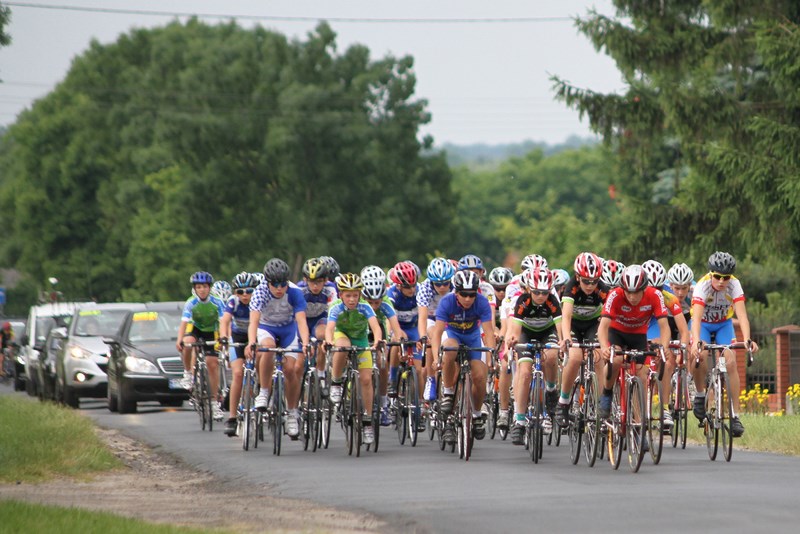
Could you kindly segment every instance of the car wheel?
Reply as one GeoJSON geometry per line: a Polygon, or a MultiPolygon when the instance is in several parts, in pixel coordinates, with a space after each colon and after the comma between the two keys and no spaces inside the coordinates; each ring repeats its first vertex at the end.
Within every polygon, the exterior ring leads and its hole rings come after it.
{"type": "Polygon", "coordinates": [[[118,401],[117,396],[113,394],[110,385],[110,381],[107,388],[107,406],[109,411],[113,413],[114,412],[118,412],[118,401]]]}
{"type": "Polygon", "coordinates": [[[132,400],[127,397],[124,392],[124,388],[123,384],[118,384],[116,393],[117,399],[117,406],[119,413],[124,414],[137,412],[137,404],[135,400],[132,400]]]}

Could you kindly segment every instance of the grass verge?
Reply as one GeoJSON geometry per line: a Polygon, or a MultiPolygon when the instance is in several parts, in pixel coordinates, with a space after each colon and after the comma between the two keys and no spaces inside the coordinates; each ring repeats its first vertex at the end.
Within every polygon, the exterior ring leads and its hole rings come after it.
{"type": "Polygon", "coordinates": [[[183,534],[220,532],[222,531],[197,529],[149,523],[144,521],[126,518],[103,512],[93,512],[75,508],[68,508],[25,503],[14,501],[0,501],[0,515],[3,519],[2,524],[2,532],[9,534],[28,534],[32,532],[48,532],[94,534],[140,534],[144,532],[151,534],[183,534]]]}
{"type": "Polygon", "coordinates": [[[123,464],[108,450],[95,433],[92,422],[71,410],[53,404],[34,402],[28,399],[5,395],[0,397],[0,474],[0,482],[38,482],[57,476],[83,477],[94,473],[116,468],[123,464]]]}
{"type": "MultiPolygon", "coordinates": [[[[741,414],[740,419],[745,427],[745,434],[739,438],[734,438],[734,447],[758,451],[772,452],[796,456],[800,456],[800,416],[775,416],[751,415],[741,414]]],[[[689,417],[689,431],[687,438],[702,444],[706,443],[705,437],[694,416],[690,412],[689,417]]]]}

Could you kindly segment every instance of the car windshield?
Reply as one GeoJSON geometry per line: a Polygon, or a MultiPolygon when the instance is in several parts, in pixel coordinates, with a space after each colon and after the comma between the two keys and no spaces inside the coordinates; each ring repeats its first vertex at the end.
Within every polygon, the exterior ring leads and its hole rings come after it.
{"type": "Polygon", "coordinates": [[[44,317],[38,317],[36,320],[36,334],[39,341],[43,343],[54,326],[67,326],[71,320],[71,316],[58,316],[54,317],[46,316],[44,317]]]}
{"type": "Polygon", "coordinates": [[[165,311],[153,311],[137,312],[133,314],[131,325],[128,337],[129,341],[133,344],[144,342],[173,341],[177,340],[177,332],[179,328],[181,320],[181,313],[179,309],[165,311]]]}
{"type": "Polygon", "coordinates": [[[74,329],[74,335],[81,336],[114,336],[118,331],[129,310],[119,309],[121,310],[85,310],[79,311],[74,329]]]}

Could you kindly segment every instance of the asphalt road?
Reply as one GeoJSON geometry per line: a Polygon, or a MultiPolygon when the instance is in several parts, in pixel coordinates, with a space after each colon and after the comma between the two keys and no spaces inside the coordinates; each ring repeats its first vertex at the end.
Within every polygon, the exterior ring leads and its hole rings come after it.
{"type": "Polygon", "coordinates": [[[437,442],[422,436],[415,448],[399,445],[396,434],[384,427],[378,454],[363,452],[360,458],[347,456],[341,429],[333,426],[331,448],[314,453],[302,450],[302,443],[285,439],[281,457],[273,456],[270,442],[255,450],[242,451],[240,439],[223,436],[221,423],[211,433],[201,431],[197,416],[190,409],[164,409],[155,404],[141,404],[138,414],[121,415],[108,412],[104,402],[83,399],[80,410],[102,426],[124,430],[126,434],[178,456],[195,467],[245,485],[268,486],[276,496],[304,499],[379,516],[397,532],[467,532],[572,531],[603,532],[613,530],[660,532],[739,532],[748,527],[756,532],[794,532],[800,519],[800,458],[735,450],[732,462],[709,461],[705,447],[690,444],[686,450],[666,448],[660,465],[654,466],[647,455],[639,473],[632,474],[625,463],[615,472],[606,459],[589,469],[584,462],[571,466],[566,439],[559,448],[546,447],[540,464],[532,463],[525,449],[497,439],[477,442],[470,462],[459,460],[457,454],[439,451],[437,442]]]}

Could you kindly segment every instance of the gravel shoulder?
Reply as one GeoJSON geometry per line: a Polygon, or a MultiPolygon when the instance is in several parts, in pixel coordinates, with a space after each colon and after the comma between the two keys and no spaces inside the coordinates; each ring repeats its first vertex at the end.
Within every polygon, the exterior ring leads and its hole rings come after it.
{"type": "Polygon", "coordinates": [[[41,504],[75,507],[108,512],[152,522],[207,528],[222,528],[238,532],[380,532],[387,530],[387,525],[374,517],[325,507],[306,501],[270,497],[268,487],[248,487],[246,492],[234,482],[222,480],[191,468],[179,459],[153,449],[124,435],[116,430],[97,428],[98,434],[123,463],[123,468],[98,475],[86,480],[60,478],[37,484],[0,484],[0,499],[11,499],[41,504]]]}

